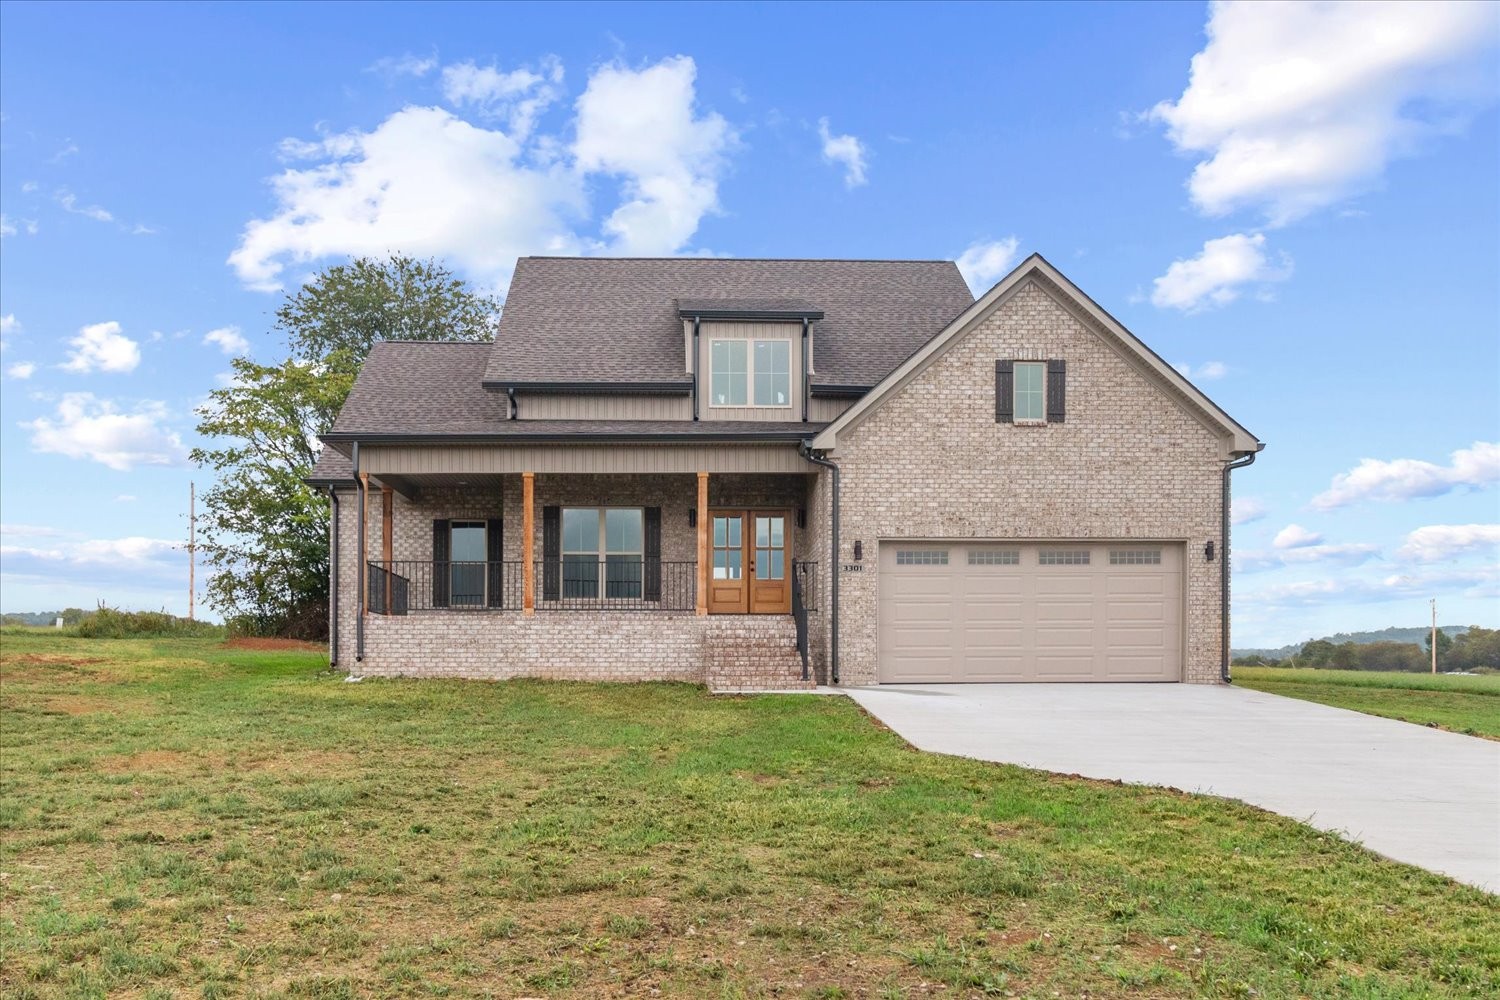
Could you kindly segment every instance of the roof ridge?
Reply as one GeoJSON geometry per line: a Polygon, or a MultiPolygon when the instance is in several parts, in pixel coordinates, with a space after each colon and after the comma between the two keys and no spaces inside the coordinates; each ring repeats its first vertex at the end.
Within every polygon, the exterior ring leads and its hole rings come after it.
{"type": "Polygon", "coordinates": [[[540,255],[523,255],[517,259],[613,262],[664,262],[668,261],[681,263],[700,262],[807,263],[835,263],[950,264],[957,263],[951,258],[855,258],[833,257],[756,257],[636,256],[628,257],[612,256],[540,255]]]}

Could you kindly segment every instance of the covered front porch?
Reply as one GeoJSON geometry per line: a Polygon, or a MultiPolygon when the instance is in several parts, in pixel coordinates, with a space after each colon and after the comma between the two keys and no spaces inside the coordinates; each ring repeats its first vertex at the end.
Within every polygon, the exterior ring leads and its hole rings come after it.
{"type": "Polygon", "coordinates": [[[397,673],[423,672],[425,662],[455,663],[454,637],[489,636],[490,642],[465,642],[455,664],[461,676],[611,677],[609,663],[625,663],[626,679],[688,678],[695,663],[702,678],[729,670],[748,688],[756,671],[798,681],[815,675],[823,534],[809,512],[817,502],[817,476],[809,472],[438,472],[407,474],[361,470],[340,522],[356,545],[341,544],[338,575],[345,598],[337,613],[346,644],[352,639],[358,663],[385,662],[397,673]],[[596,647],[600,632],[614,636],[613,646],[596,647]]]}

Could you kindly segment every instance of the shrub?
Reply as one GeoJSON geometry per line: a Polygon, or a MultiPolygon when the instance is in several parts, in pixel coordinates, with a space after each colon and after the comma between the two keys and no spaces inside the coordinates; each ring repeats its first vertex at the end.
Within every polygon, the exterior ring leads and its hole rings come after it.
{"type": "Polygon", "coordinates": [[[76,627],[76,635],[88,638],[173,637],[218,636],[224,633],[223,627],[215,624],[181,618],[162,611],[129,612],[109,607],[101,603],[97,610],[83,617],[76,627]]]}

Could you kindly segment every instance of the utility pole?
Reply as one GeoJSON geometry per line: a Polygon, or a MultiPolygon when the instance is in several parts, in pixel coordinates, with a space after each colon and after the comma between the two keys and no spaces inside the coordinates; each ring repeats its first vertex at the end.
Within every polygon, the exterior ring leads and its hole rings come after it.
{"type": "Polygon", "coordinates": [[[1436,616],[1436,602],[1433,598],[1430,602],[1432,620],[1430,641],[1431,651],[1431,671],[1434,676],[1437,672],[1437,660],[1438,646],[1436,616]]]}
{"type": "Polygon", "coordinates": [[[195,534],[196,524],[195,501],[195,483],[190,482],[190,496],[189,539],[188,548],[190,564],[189,569],[189,583],[188,620],[195,620],[195,553],[196,545],[195,534]]]}

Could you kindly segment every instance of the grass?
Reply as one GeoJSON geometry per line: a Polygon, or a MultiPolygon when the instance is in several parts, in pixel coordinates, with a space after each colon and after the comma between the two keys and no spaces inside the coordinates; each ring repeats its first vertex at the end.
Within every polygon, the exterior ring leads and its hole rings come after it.
{"type": "Polygon", "coordinates": [[[1257,690],[1500,741],[1500,675],[1462,676],[1336,670],[1235,667],[1232,674],[1235,684],[1257,690]]]}
{"type": "Polygon", "coordinates": [[[1480,997],[1500,992],[1500,900],[1242,804],[917,753],[842,698],[714,698],[689,685],[339,681],[312,651],[233,649],[208,639],[103,641],[4,633],[0,647],[0,995],[23,996],[333,997],[400,996],[981,997],[1480,997]]]}

